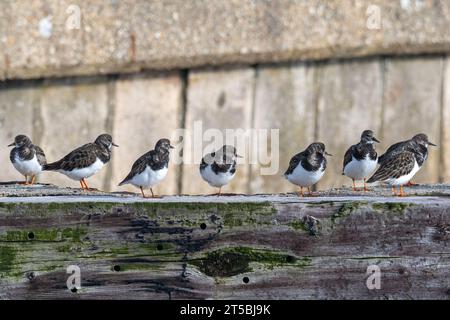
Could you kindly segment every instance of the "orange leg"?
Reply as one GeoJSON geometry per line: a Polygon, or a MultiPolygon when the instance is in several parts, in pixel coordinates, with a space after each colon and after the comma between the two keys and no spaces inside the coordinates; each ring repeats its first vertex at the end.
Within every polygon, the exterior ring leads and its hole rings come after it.
{"type": "Polygon", "coordinates": [[[25,175],[25,181],[20,183],[21,184],[28,185],[28,177],[29,176],[25,175]]]}
{"type": "Polygon", "coordinates": [[[313,195],[311,188],[312,187],[308,187],[308,193],[311,198],[313,195]]]}
{"type": "Polygon", "coordinates": [[[82,190],[86,189],[86,186],[84,184],[83,179],[79,181],[82,189],[84,189],[82,190]]]}
{"type": "Polygon", "coordinates": [[[303,188],[304,187],[300,187],[300,192],[299,190],[298,196],[304,197],[303,188]]]}
{"type": "Polygon", "coordinates": [[[397,196],[397,191],[395,186],[392,186],[392,192],[394,196],[397,196]]]}
{"type": "Polygon", "coordinates": [[[366,182],[366,178],[364,178],[364,191],[366,192],[370,190],[367,188],[366,182]]]}
{"type": "Polygon", "coordinates": [[[353,186],[353,191],[357,191],[356,186],[355,179],[352,178],[353,186]]]}
{"type": "Polygon", "coordinates": [[[147,198],[143,190],[143,187],[140,187],[140,188],[143,198],[147,198]]]}
{"type": "Polygon", "coordinates": [[[219,196],[223,193],[221,191],[222,187],[219,187],[219,191],[218,194],[219,196]]]}
{"type": "Polygon", "coordinates": [[[155,196],[153,192],[152,188],[150,188],[152,196],[152,198],[155,198],[155,196]]]}
{"type": "Polygon", "coordinates": [[[33,185],[34,184],[36,180],[36,176],[35,175],[33,176],[32,177],[30,184],[33,185]]]}
{"type": "Polygon", "coordinates": [[[401,197],[405,197],[406,195],[403,188],[403,185],[401,185],[400,188],[400,195],[401,197]]]}

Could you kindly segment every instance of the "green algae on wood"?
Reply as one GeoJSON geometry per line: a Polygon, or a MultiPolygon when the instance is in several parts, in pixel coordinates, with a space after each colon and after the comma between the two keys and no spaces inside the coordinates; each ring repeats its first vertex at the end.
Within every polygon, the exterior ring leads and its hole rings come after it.
{"type": "Polygon", "coordinates": [[[0,277],[3,277],[11,274],[12,271],[14,266],[17,253],[16,249],[11,246],[0,246],[0,277]]]}
{"type": "Polygon", "coordinates": [[[269,269],[281,266],[289,266],[304,267],[311,264],[311,259],[308,257],[299,258],[292,255],[273,250],[260,249],[256,249],[248,247],[233,247],[229,248],[223,248],[209,252],[202,258],[190,261],[190,263],[199,268],[200,271],[211,277],[228,277],[247,272],[252,271],[250,264],[253,263],[258,263],[269,269]]]}
{"type": "Polygon", "coordinates": [[[28,230],[12,230],[6,231],[6,234],[0,234],[0,242],[42,241],[61,241],[70,240],[74,242],[80,242],[82,237],[86,235],[87,231],[85,227],[78,226],[74,228],[63,228],[41,229],[37,229],[31,228],[28,230]]]}
{"type": "Polygon", "coordinates": [[[334,222],[338,219],[341,218],[346,217],[350,215],[360,208],[363,205],[367,204],[367,202],[359,201],[353,201],[351,202],[344,202],[339,208],[331,217],[331,221],[334,222]]]}
{"type": "Polygon", "coordinates": [[[404,212],[408,207],[413,206],[413,204],[400,202],[387,202],[383,203],[373,203],[372,206],[373,209],[381,211],[386,211],[391,213],[398,214],[404,213],[404,212]]]}

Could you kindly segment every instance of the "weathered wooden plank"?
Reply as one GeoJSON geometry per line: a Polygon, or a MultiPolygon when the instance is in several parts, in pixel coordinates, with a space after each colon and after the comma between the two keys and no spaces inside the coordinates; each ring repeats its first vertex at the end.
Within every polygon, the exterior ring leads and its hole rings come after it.
{"type": "Polygon", "coordinates": [[[257,158],[257,163],[251,165],[250,192],[280,192],[293,191],[297,188],[281,177],[287,167],[292,156],[298,152],[314,139],[315,119],[315,104],[314,67],[306,64],[293,64],[280,66],[258,67],[255,86],[254,129],[259,130],[267,130],[267,147],[259,140],[253,142],[254,147],[268,155],[272,155],[270,162],[262,157],[257,158]],[[279,140],[273,140],[270,134],[272,129],[279,130],[279,140]],[[267,169],[271,167],[276,171],[263,176],[262,167],[267,169]]]}
{"type": "Polygon", "coordinates": [[[14,137],[19,134],[27,134],[36,144],[40,144],[40,134],[37,132],[34,117],[35,110],[39,109],[40,101],[39,97],[40,93],[39,90],[30,86],[22,85],[16,84],[0,85],[0,146],[0,163],[2,163],[0,175],[1,179],[10,180],[24,180],[20,173],[16,171],[10,162],[9,157],[11,149],[5,147],[14,141],[14,137]]]}
{"type": "Polygon", "coordinates": [[[369,60],[341,62],[339,63],[333,62],[318,66],[317,75],[318,88],[317,109],[317,135],[316,140],[321,141],[326,144],[328,152],[334,155],[328,158],[329,162],[327,172],[318,184],[318,188],[331,187],[338,187],[344,184],[351,185],[351,180],[341,174],[344,155],[349,146],[358,142],[362,131],[366,129],[372,129],[376,136],[380,135],[383,85],[382,72],[382,65],[379,58],[369,60]]]}
{"type": "MultiPolygon", "coordinates": [[[[246,130],[251,128],[252,118],[254,75],[254,69],[247,67],[242,68],[198,70],[189,73],[187,98],[187,105],[185,125],[189,136],[193,137],[196,128],[199,129],[200,136],[185,140],[184,147],[183,182],[182,192],[190,194],[209,193],[214,193],[218,190],[211,187],[200,178],[199,167],[202,155],[215,150],[221,146],[221,141],[213,141],[211,136],[203,135],[207,129],[214,129],[209,134],[219,134],[218,138],[226,139],[226,129],[237,129],[246,130]],[[202,146],[201,150],[194,150],[195,146],[202,146]],[[212,142],[216,142],[216,146],[210,146],[212,142]]],[[[248,165],[245,165],[247,157],[238,162],[237,172],[233,181],[226,188],[223,192],[246,192],[248,188],[248,165]]],[[[243,146],[236,145],[239,153],[246,157],[246,139],[243,146]]],[[[236,136],[241,137],[245,136],[242,131],[236,136]]],[[[232,139],[234,135],[227,135],[232,139]]]]}
{"type": "MultiPolygon", "coordinates": [[[[421,132],[426,133],[431,141],[439,143],[441,131],[441,112],[443,68],[443,60],[434,58],[413,58],[411,59],[387,59],[386,64],[383,116],[383,130],[381,134],[382,143],[380,147],[384,149],[397,141],[409,139],[414,135],[421,132]]],[[[414,179],[414,181],[425,183],[439,182],[439,149],[429,147],[429,158],[424,166],[414,179]]]]}
{"type": "MultiPolygon", "coordinates": [[[[37,116],[41,122],[41,146],[44,150],[49,162],[58,160],[74,149],[86,143],[94,141],[98,135],[106,132],[106,124],[109,111],[108,106],[107,82],[105,77],[94,78],[81,80],[71,79],[62,82],[49,80],[39,89],[42,91],[40,107],[37,116]]],[[[41,181],[63,186],[79,187],[79,183],[68,178],[60,173],[52,172],[46,172],[41,176],[41,181]]],[[[89,186],[102,189],[107,170],[103,168],[100,172],[92,177],[88,181],[89,186]]],[[[113,153],[112,158],[117,154],[113,153]]]]}
{"type": "MultiPolygon", "coordinates": [[[[126,176],[135,160],[143,154],[153,149],[159,138],[171,138],[174,132],[179,126],[182,114],[181,105],[181,81],[178,73],[151,73],[119,78],[114,89],[115,107],[113,125],[114,138],[120,146],[112,162],[109,190],[125,190],[137,192],[136,188],[132,186],[117,187],[118,183],[126,176]]],[[[160,194],[173,194],[177,192],[177,172],[175,166],[171,160],[167,178],[156,186],[154,191],[160,194]]],[[[177,141],[172,141],[172,144],[177,145],[177,141]]],[[[178,151],[174,150],[171,155],[178,151]]]]}
{"type": "Polygon", "coordinates": [[[144,200],[126,195],[103,197],[92,197],[10,198],[0,198],[0,298],[129,299],[201,299],[212,298],[297,299],[301,298],[318,299],[448,299],[450,286],[450,253],[449,249],[450,205],[447,197],[424,195],[438,191],[444,195],[450,194],[450,186],[442,185],[435,188],[426,186],[416,189],[422,196],[394,198],[367,196],[354,197],[345,195],[316,198],[300,198],[288,195],[236,197],[170,197],[154,200],[144,200]],[[66,288],[66,267],[73,264],[81,267],[81,289],[74,293],[66,288]],[[370,290],[366,287],[367,267],[376,264],[381,270],[381,289],[370,290]]]}

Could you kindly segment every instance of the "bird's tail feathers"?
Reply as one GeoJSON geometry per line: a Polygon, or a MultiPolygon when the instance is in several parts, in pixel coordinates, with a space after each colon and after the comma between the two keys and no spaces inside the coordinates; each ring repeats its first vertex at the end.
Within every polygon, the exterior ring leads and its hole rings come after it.
{"type": "Polygon", "coordinates": [[[54,163],[44,164],[42,167],[43,170],[46,171],[54,171],[60,169],[59,162],[52,162],[54,163]]]}

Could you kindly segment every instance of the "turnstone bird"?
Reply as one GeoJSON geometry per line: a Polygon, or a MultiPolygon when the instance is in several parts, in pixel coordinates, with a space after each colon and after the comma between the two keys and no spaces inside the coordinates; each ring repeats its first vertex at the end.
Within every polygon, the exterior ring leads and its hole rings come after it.
{"type": "Polygon", "coordinates": [[[167,139],[161,139],[155,144],[155,149],[146,153],[137,159],[132,166],[131,170],[124,180],[119,183],[119,187],[125,184],[131,184],[141,189],[142,197],[146,198],[143,188],[150,188],[153,197],[155,197],[152,187],[159,182],[164,179],[168,172],[169,154],[169,150],[175,147],[170,145],[170,141],[167,139]]]}
{"type": "Polygon", "coordinates": [[[108,134],[102,134],[96,138],[95,143],[88,143],[74,150],[58,161],[45,165],[44,166],[43,170],[50,171],[56,171],[61,173],[72,179],[80,182],[82,189],[91,190],[87,184],[85,179],[90,177],[99,171],[111,159],[112,146],[119,147],[112,141],[112,137],[108,134]]]}
{"type": "Polygon", "coordinates": [[[408,184],[413,177],[420,169],[428,155],[428,146],[430,145],[435,146],[436,145],[428,141],[428,137],[424,134],[418,134],[410,140],[397,143],[389,148],[379,161],[380,166],[374,175],[366,182],[371,183],[378,181],[390,184],[394,195],[405,196],[403,186],[408,184]],[[396,186],[400,186],[400,193],[397,195],[396,186]]]}
{"type": "Polygon", "coordinates": [[[14,142],[7,146],[9,147],[14,146],[10,153],[10,159],[15,169],[25,176],[25,180],[24,184],[34,184],[37,175],[41,173],[44,165],[46,164],[46,158],[44,153],[42,149],[38,146],[34,145],[28,137],[24,135],[19,135],[15,137],[14,142]],[[31,182],[28,181],[28,177],[31,177],[31,182]]]}
{"type": "MultiPolygon", "coordinates": [[[[426,134],[421,133],[416,135],[409,140],[399,142],[389,147],[384,154],[379,157],[378,162],[380,165],[394,155],[399,152],[404,150],[408,150],[414,153],[420,168],[428,157],[428,145],[435,146],[436,145],[428,141],[428,138],[426,134]]],[[[415,184],[410,182],[409,181],[407,185],[411,186],[415,184]]]]}
{"type": "Polygon", "coordinates": [[[218,195],[221,195],[221,191],[222,187],[229,183],[234,177],[236,172],[236,158],[241,158],[243,156],[237,155],[235,147],[228,145],[224,145],[223,147],[216,151],[212,153],[208,154],[203,157],[199,168],[202,178],[211,186],[219,188],[218,195]]]}
{"type": "Polygon", "coordinates": [[[356,191],[356,186],[355,181],[362,180],[364,181],[364,191],[367,191],[366,180],[374,171],[377,165],[377,154],[373,145],[375,142],[380,143],[373,135],[373,131],[369,130],[364,130],[361,135],[361,139],[359,143],[351,146],[346,152],[344,158],[342,174],[351,178],[353,183],[353,191],[356,191]]]}
{"type": "Polygon", "coordinates": [[[304,197],[303,188],[307,187],[310,195],[311,195],[311,191],[310,187],[319,181],[322,177],[326,168],[327,162],[326,155],[330,156],[332,155],[325,151],[325,145],[319,141],[311,144],[303,151],[293,156],[285,173],[284,176],[288,181],[300,187],[300,195],[304,197]]]}

